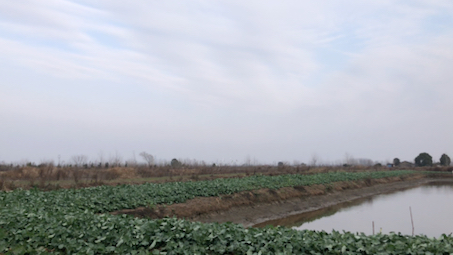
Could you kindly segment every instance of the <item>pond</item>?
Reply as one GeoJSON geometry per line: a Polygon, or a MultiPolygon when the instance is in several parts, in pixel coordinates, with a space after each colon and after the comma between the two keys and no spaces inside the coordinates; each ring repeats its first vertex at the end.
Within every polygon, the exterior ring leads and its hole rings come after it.
{"type": "Polygon", "coordinates": [[[453,232],[453,183],[432,183],[423,186],[393,193],[380,195],[345,203],[315,211],[292,216],[282,219],[265,222],[257,225],[254,227],[262,227],[268,225],[279,225],[291,227],[295,229],[301,230],[305,229],[331,232],[332,229],[339,231],[362,232],[366,234],[373,234],[373,221],[375,233],[381,232],[386,233],[392,232],[412,235],[411,210],[414,227],[414,232],[416,236],[422,234],[431,237],[438,237],[442,234],[449,234],[453,232]]]}

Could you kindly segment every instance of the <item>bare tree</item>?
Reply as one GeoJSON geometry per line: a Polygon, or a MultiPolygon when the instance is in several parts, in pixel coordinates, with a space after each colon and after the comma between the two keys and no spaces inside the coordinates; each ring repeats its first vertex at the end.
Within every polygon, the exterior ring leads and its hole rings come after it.
{"type": "Polygon", "coordinates": [[[319,160],[319,158],[317,154],[315,152],[312,156],[310,163],[310,165],[314,167],[315,165],[316,167],[316,165],[319,160]]]}
{"type": "Polygon", "coordinates": [[[250,166],[252,161],[250,155],[247,155],[245,159],[245,164],[244,162],[245,166],[250,166]]]}
{"type": "Polygon", "coordinates": [[[136,156],[135,155],[135,151],[133,151],[133,153],[132,158],[128,159],[126,162],[127,165],[130,166],[136,166],[137,164],[136,156]]]}
{"type": "Polygon", "coordinates": [[[345,153],[345,163],[348,165],[357,165],[357,161],[353,156],[348,153],[345,153]]]}
{"type": "Polygon", "coordinates": [[[101,165],[104,164],[104,154],[102,150],[98,153],[99,158],[99,162],[101,165]]]}
{"type": "Polygon", "coordinates": [[[54,162],[53,160],[41,159],[41,161],[38,167],[39,167],[38,174],[39,174],[39,178],[43,185],[45,180],[51,177],[54,167],[54,162]]]}
{"type": "Polygon", "coordinates": [[[189,158],[185,158],[187,159],[180,159],[179,162],[184,165],[189,166],[193,166],[193,161],[189,158]]]}
{"type": "Polygon", "coordinates": [[[80,167],[84,165],[88,161],[88,157],[85,155],[74,155],[76,156],[72,156],[71,159],[76,167],[80,167]]]}
{"type": "Polygon", "coordinates": [[[141,152],[139,155],[146,161],[150,169],[153,166],[154,162],[154,157],[152,155],[145,152],[141,152]]]}
{"type": "Polygon", "coordinates": [[[28,159],[21,159],[18,164],[20,166],[25,167],[29,161],[28,159]]]}
{"type": "Polygon", "coordinates": [[[54,160],[48,159],[41,159],[39,165],[37,166],[50,166],[48,165],[54,166],[54,160]]]}
{"type": "Polygon", "coordinates": [[[356,160],[358,165],[367,166],[371,166],[373,165],[373,161],[371,159],[363,158],[359,158],[356,160]]]}
{"type": "Polygon", "coordinates": [[[122,156],[116,151],[114,156],[110,156],[110,160],[109,158],[110,163],[113,167],[117,167],[121,165],[121,163],[123,160],[122,156]]]}

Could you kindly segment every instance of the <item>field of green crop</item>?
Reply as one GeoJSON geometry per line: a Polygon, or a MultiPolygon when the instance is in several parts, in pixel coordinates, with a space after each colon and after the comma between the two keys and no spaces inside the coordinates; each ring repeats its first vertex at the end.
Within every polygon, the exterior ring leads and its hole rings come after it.
{"type": "Polygon", "coordinates": [[[306,254],[426,254],[430,252],[436,254],[446,254],[453,253],[453,238],[445,235],[437,239],[432,239],[422,236],[411,237],[396,234],[368,236],[361,234],[335,232],[331,234],[311,231],[297,231],[285,228],[245,229],[239,225],[231,224],[207,224],[190,222],[180,219],[165,219],[159,220],[139,219],[124,215],[114,216],[106,213],[115,210],[166,203],[179,203],[198,196],[218,196],[248,190],[263,188],[277,189],[283,187],[319,184],[368,178],[379,178],[412,174],[412,171],[391,171],[385,172],[333,173],[305,175],[257,176],[238,179],[220,179],[209,181],[157,184],[106,186],[82,189],[72,189],[44,192],[36,190],[18,190],[0,193],[0,254],[38,254],[43,253],[78,254],[306,254]]]}

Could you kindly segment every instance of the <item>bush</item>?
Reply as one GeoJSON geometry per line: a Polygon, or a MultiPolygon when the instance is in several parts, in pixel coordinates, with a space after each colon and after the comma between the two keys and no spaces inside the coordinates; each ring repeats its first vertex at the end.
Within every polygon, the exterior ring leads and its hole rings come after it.
{"type": "Polygon", "coordinates": [[[179,168],[181,166],[181,162],[179,161],[175,158],[171,160],[171,164],[172,168],[179,168]]]}

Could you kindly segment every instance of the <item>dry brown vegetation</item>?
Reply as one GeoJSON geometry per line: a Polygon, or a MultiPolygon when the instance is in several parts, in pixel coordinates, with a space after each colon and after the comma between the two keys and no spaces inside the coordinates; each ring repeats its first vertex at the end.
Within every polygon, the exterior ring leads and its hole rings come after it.
{"type": "MultiPolygon", "coordinates": [[[[328,166],[312,167],[303,165],[297,166],[271,166],[267,165],[255,166],[184,166],[176,168],[169,166],[158,166],[150,167],[143,165],[132,167],[95,168],[73,167],[59,167],[52,164],[42,164],[39,166],[16,166],[0,165],[0,190],[12,190],[18,188],[28,189],[31,188],[38,188],[44,190],[49,190],[63,188],[75,188],[104,185],[135,184],[139,184],[149,182],[159,183],[177,181],[190,181],[207,180],[219,178],[239,178],[258,174],[265,175],[298,174],[307,174],[322,173],[334,171],[345,171],[352,172],[373,170],[374,171],[388,170],[388,167],[340,166],[328,166]]],[[[453,167],[442,167],[437,166],[433,167],[415,168],[424,171],[452,171],[453,167]]]]}

